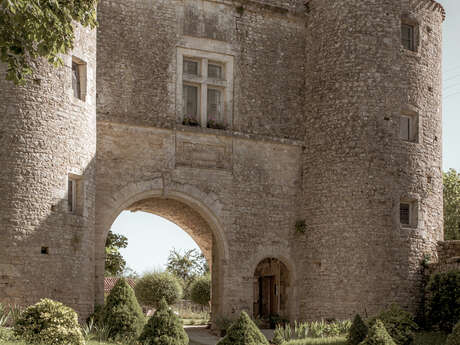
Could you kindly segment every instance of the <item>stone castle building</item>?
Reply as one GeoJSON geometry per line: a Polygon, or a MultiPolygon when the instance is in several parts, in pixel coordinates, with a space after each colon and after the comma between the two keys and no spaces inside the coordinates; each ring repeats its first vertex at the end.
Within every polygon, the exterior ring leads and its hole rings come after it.
{"type": "Polygon", "coordinates": [[[24,88],[0,79],[0,302],[30,304],[47,296],[73,306],[84,318],[103,297],[105,238],[113,222],[123,210],[151,212],[175,222],[194,238],[212,265],[212,315],[231,317],[242,309],[261,317],[276,314],[294,319],[347,318],[356,312],[373,314],[394,301],[415,311],[421,296],[421,259],[426,255],[436,258],[437,242],[443,239],[441,154],[441,28],[445,13],[438,3],[428,0],[101,0],[98,11],[100,25],[97,30],[77,27],[75,47],[65,58],[65,67],[56,69],[37,61],[37,72],[24,88]]]}

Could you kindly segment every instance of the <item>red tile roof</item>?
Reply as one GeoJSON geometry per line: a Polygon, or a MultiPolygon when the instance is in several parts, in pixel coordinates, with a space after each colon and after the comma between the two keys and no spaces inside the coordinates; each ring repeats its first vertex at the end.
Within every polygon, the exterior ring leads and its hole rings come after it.
{"type": "MultiPolygon", "coordinates": [[[[104,280],[104,293],[109,294],[112,289],[118,281],[120,279],[117,277],[105,277],[104,280]]],[[[136,280],[131,278],[125,278],[125,279],[129,285],[133,288],[134,288],[136,284],[136,280]]]]}

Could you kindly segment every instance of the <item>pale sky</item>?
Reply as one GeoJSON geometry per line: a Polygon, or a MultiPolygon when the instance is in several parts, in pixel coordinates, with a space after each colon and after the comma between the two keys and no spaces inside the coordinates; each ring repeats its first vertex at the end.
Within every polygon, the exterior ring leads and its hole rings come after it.
{"type": "MultiPolygon", "coordinates": [[[[142,212],[133,213],[126,211],[121,213],[113,225],[112,230],[117,233],[123,234],[128,237],[128,247],[121,251],[129,267],[140,273],[157,268],[162,268],[166,264],[169,250],[173,248],[184,249],[198,248],[194,241],[181,229],[174,224],[158,216],[142,212]]],[[[443,75],[444,82],[443,94],[443,170],[453,168],[460,171],[460,75],[460,0],[440,0],[447,12],[447,16],[444,26],[443,75]]]]}

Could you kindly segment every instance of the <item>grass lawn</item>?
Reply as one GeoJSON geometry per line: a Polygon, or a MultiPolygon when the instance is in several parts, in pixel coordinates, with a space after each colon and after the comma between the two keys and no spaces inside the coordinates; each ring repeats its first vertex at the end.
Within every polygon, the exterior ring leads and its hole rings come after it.
{"type": "Polygon", "coordinates": [[[299,340],[294,340],[286,343],[285,345],[345,345],[346,343],[346,338],[344,337],[336,337],[332,338],[310,338],[299,340]]]}
{"type": "Polygon", "coordinates": [[[447,339],[447,335],[445,333],[437,332],[419,332],[421,333],[417,333],[415,338],[414,345],[443,345],[445,344],[447,339]]]}

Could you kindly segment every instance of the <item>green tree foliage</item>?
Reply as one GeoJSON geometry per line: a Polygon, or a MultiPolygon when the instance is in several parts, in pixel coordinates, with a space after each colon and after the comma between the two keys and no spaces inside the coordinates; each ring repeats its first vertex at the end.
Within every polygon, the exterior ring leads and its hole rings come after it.
{"type": "Polygon", "coordinates": [[[143,331],[139,338],[140,343],[144,345],[188,345],[189,340],[187,335],[180,320],[168,306],[166,301],[163,297],[160,302],[157,310],[144,327],[143,331]]]}
{"type": "Polygon", "coordinates": [[[396,345],[395,341],[392,338],[385,328],[384,324],[381,320],[377,319],[369,330],[368,334],[365,340],[358,345],[396,345]]]}
{"type": "Polygon", "coordinates": [[[116,340],[137,338],[142,330],[145,322],[144,316],[141,308],[137,300],[133,290],[128,284],[124,278],[120,278],[111,291],[106,300],[106,303],[103,309],[103,324],[110,328],[109,338],[116,340]]]}
{"type": "Polygon", "coordinates": [[[158,307],[161,300],[164,298],[169,305],[176,304],[182,296],[182,288],[177,277],[168,272],[154,272],[145,274],[136,284],[135,289],[136,295],[140,303],[143,305],[154,307],[158,307]]]}
{"type": "Polygon", "coordinates": [[[447,172],[443,173],[443,187],[444,209],[444,231],[446,240],[460,240],[460,173],[458,173],[453,169],[451,169],[447,172]]]}
{"type": "Polygon", "coordinates": [[[125,272],[126,266],[126,262],[123,258],[119,250],[119,249],[127,247],[128,243],[128,238],[122,235],[115,234],[110,230],[107,237],[105,247],[106,252],[105,269],[105,276],[118,276],[125,272]]]}
{"type": "Polygon", "coordinates": [[[347,337],[347,345],[357,345],[363,341],[366,337],[368,332],[368,328],[366,324],[364,322],[359,314],[356,314],[356,315],[350,328],[347,337]]]}
{"type": "Polygon", "coordinates": [[[459,321],[460,315],[460,271],[451,271],[451,272],[435,274],[431,276],[426,288],[428,297],[426,303],[426,319],[428,324],[432,326],[437,326],[441,329],[447,332],[450,332],[453,326],[459,321]]]}
{"type": "Polygon", "coordinates": [[[183,253],[173,248],[170,252],[168,258],[167,266],[166,270],[179,278],[183,289],[185,298],[190,298],[190,287],[196,278],[205,274],[209,273],[209,267],[203,254],[199,253],[196,249],[187,250],[183,253]]]}
{"type": "Polygon", "coordinates": [[[457,323],[453,329],[452,333],[448,336],[447,340],[446,345],[460,345],[460,321],[457,323]]]}
{"type": "Polygon", "coordinates": [[[66,53],[73,48],[74,34],[73,20],[85,26],[95,27],[97,23],[96,16],[96,10],[97,0],[0,0],[0,61],[7,63],[7,79],[19,84],[25,83],[25,77],[31,73],[33,64],[32,60],[42,56],[54,65],[61,65],[62,61],[58,54],[66,53]]]}
{"type": "Polygon", "coordinates": [[[65,345],[84,345],[85,343],[79,326],[77,313],[72,309],[59,302],[48,299],[42,299],[37,303],[25,309],[14,326],[14,334],[23,339],[29,344],[42,344],[65,345]]]}
{"type": "Polygon", "coordinates": [[[205,306],[209,304],[211,296],[211,278],[209,274],[202,276],[195,279],[191,286],[191,291],[190,293],[192,301],[195,303],[205,306]]]}
{"type": "Polygon", "coordinates": [[[414,321],[413,315],[403,309],[397,305],[393,304],[387,309],[381,312],[377,317],[370,320],[369,325],[373,326],[378,318],[380,320],[384,323],[385,328],[391,336],[397,345],[409,345],[413,342],[415,333],[418,329],[417,325],[414,321]]]}
{"type": "Polygon", "coordinates": [[[268,341],[255,324],[247,314],[246,312],[242,312],[240,316],[230,327],[227,331],[226,336],[219,341],[216,345],[269,345],[268,341]]]}

